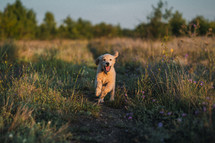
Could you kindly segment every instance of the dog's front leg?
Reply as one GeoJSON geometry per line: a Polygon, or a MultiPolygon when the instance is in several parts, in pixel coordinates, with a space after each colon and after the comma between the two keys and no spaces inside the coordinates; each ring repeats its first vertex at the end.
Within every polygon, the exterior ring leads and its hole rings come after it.
{"type": "Polygon", "coordinates": [[[103,90],[101,94],[100,100],[103,101],[104,97],[112,90],[113,90],[113,88],[112,83],[108,83],[104,89],[103,90]]]}
{"type": "Polygon", "coordinates": [[[97,81],[96,86],[96,94],[97,98],[101,93],[102,89],[102,82],[101,81],[97,81]]]}
{"type": "Polygon", "coordinates": [[[111,92],[111,94],[110,101],[114,101],[115,88],[115,84],[111,92]]]}

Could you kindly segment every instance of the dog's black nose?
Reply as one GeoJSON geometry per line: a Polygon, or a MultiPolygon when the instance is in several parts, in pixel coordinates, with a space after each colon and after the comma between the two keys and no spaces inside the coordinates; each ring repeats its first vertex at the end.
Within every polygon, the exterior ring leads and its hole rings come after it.
{"type": "Polygon", "coordinates": [[[107,61],[106,66],[109,66],[109,62],[108,63],[107,61]]]}

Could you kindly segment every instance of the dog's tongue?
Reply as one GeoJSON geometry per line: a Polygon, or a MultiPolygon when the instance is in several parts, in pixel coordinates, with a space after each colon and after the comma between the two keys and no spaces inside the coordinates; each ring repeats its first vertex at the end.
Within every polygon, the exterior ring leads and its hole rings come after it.
{"type": "Polygon", "coordinates": [[[106,66],[105,68],[108,73],[110,70],[110,66],[106,66]]]}

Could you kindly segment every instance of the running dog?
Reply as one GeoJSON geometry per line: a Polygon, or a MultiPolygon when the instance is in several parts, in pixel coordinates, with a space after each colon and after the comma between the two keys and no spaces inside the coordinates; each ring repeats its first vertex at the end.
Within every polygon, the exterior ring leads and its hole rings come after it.
{"type": "Polygon", "coordinates": [[[114,101],[115,87],[116,73],[114,67],[115,62],[117,57],[118,57],[118,52],[114,52],[116,53],[113,55],[109,54],[105,54],[100,56],[96,59],[96,65],[98,65],[96,78],[95,81],[96,91],[96,95],[97,97],[100,96],[98,103],[100,103],[104,102],[104,98],[110,91],[111,93],[110,101],[114,101]]]}

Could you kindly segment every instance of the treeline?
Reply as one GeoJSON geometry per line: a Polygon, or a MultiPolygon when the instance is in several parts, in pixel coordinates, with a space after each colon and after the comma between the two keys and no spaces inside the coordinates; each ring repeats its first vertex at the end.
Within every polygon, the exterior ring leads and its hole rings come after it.
{"type": "Polygon", "coordinates": [[[80,18],[76,21],[69,16],[64,19],[62,24],[58,26],[55,20],[54,15],[50,12],[46,12],[42,23],[39,26],[36,20],[36,13],[32,9],[28,9],[23,6],[20,0],[16,0],[15,4],[8,4],[2,13],[0,10],[0,40],[11,38],[9,39],[89,39],[101,37],[122,37],[145,38],[160,38],[166,35],[173,36],[181,36],[189,34],[189,35],[198,33],[200,35],[213,35],[215,32],[215,21],[210,21],[206,19],[202,16],[195,17],[192,21],[188,22],[183,18],[181,13],[177,11],[172,12],[172,8],[168,8],[167,3],[160,0],[156,6],[152,6],[153,10],[151,14],[147,17],[149,22],[147,23],[141,23],[133,29],[122,29],[119,25],[115,26],[110,24],[103,23],[92,25],[90,21],[84,20],[80,18]]]}

